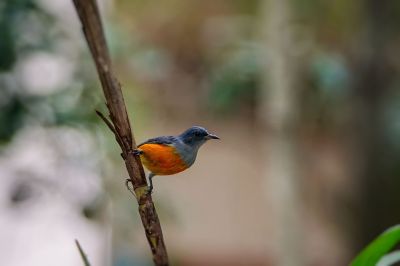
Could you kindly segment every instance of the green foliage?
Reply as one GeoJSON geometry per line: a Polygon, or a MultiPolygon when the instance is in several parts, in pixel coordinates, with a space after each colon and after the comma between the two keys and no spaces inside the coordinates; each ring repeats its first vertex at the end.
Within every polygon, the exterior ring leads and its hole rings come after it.
{"type": "Polygon", "coordinates": [[[400,262],[400,251],[394,251],[382,257],[377,264],[377,266],[384,266],[395,265],[396,262],[400,262]]]}
{"type": "Polygon", "coordinates": [[[0,31],[2,34],[2,40],[0,43],[0,71],[10,69],[16,60],[16,55],[14,43],[14,40],[11,35],[12,35],[11,32],[10,28],[2,18],[0,21],[0,31]]]}
{"type": "Polygon", "coordinates": [[[351,262],[350,266],[372,266],[377,265],[378,261],[386,254],[397,244],[400,242],[400,225],[397,225],[390,228],[384,232],[379,236],[372,242],[351,262]]]}
{"type": "Polygon", "coordinates": [[[259,74],[261,69],[260,54],[260,48],[251,43],[246,43],[233,52],[228,59],[223,62],[220,67],[215,70],[212,78],[211,79],[211,90],[209,100],[209,106],[218,113],[232,113],[241,105],[254,106],[255,96],[259,87],[259,74]]]}
{"type": "Polygon", "coordinates": [[[18,59],[19,53],[24,52],[30,52],[34,49],[46,47],[51,41],[53,37],[50,33],[51,31],[47,29],[47,25],[50,25],[54,23],[52,16],[42,9],[32,0],[16,0],[12,1],[5,1],[4,3],[0,3],[0,31],[1,35],[0,48],[0,72],[11,70],[18,59]],[[25,25],[30,25],[30,27],[25,27],[25,25]]]}
{"type": "Polygon", "coordinates": [[[27,110],[21,100],[17,98],[11,98],[5,105],[1,106],[0,119],[0,123],[5,126],[0,126],[0,144],[4,142],[8,142],[16,132],[22,125],[24,116],[27,114],[27,110]]]}
{"type": "MultiPolygon", "coordinates": [[[[30,82],[23,81],[23,75],[21,70],[26,63],[37,55],[43,55],[47,58],[63,58],[65,62],[74,65],[69,53],[64,51],[71,49],[63,47],[64,40],[68,41],[68,34],[64,31],[56,17],[40,7],[34,0],[17,0],[0,3],[0,92],[1,96],[0,103],[0,148],[10,142],[15,134],[26,125],[40,124],[44,126],[57,126],[66,125],[78,127],[84,125],[89,127],[100,120],[95,116],[94,110],[101,102],[100,92],[97,88],[97,84],[85,70],[84,65],[84,59],[72,70],[67,66],[58,71],[71,72],[69,81],[57,84],[55,88],[49,90],[38,88],[32,91],[30,87],[30,82]]],[[[32,80],[37,77],[31,76],[32,80]]]]}

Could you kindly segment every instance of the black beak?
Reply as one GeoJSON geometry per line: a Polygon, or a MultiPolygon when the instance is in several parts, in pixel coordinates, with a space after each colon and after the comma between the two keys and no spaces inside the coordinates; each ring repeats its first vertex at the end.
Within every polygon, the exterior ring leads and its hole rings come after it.
{"type": "Polygon", "coordinates": [[[208,134],[206,137],[207,140],[212,139],[221,139],[219,137],[213,134],[208,134]]]}

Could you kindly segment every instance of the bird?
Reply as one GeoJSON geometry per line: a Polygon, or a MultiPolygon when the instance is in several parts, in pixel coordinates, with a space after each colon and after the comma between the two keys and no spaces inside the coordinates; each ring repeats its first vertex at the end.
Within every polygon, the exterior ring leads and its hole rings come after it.
{"type": "Polygon", "coordinates": [[[198,126],[193,126],[177,136],[162,136],[149,139],[137,146],[137,148],[133,151],[135,155],[140,156],[141,162],[150,172],[148,177],[149,181],[149,186],[148,191],[151,195],[153,189],[152,177],[156,176],[167,175],[172,175],[183,171],[192,166],[196,159],[199,148],[210,139],[220,139],[219,137],[208,132],[205,128],[198,126]]]}

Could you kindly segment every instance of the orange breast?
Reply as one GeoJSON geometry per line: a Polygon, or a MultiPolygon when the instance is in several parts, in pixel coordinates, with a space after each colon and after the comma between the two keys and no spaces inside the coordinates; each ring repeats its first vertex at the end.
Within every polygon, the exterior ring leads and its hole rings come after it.
{"type": "Polygon", "coordinates": [[[155,144],[143,144],[138,148],[143,152],[140,157],[142,162],[147,169],[156,175],[169,175],[177,173],[182,171],[188,168],[186,164],[180,157],[176,152],[174,147],[165,145],[155,144]]]}

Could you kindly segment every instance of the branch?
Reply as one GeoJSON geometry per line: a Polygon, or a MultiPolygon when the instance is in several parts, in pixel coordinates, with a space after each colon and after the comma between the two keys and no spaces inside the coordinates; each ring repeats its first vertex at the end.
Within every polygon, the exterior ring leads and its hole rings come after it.
{"type": "Polygon", "coordinates": [[[73,0],[77,12],[82,24],[83,31],[96,66],[106,100],[106,102],[110,115],[111,122],[102,115],[98,113],[103,120],[113,132],[118,143],[121,148],[126,167],[139,205],[139,212],[148,242],[150,246],[153,256],[153,260],[156,265],[168,265],[168,258],[163,238],[160,222],[153,203],[151,195],[147,191],[147,184],[145,174],[141,163],[139,157],[135,156],[132,152],[136,145],[128,117],[120,84],[113,73],[111,62],[102,26],[99,11],[95,0],[73,0]]]}
{"type": "Polygon", "coordinates": [[[90,263],[88,259],[86,254],[84,252],[78,240],[75,239],[75,242],[80,254],[85,266],[90,266],[90,263]]]}
{"type": "Polygon", "coordinates": [[[96,110],[96,113],[104,122],[114,134],[116,138],[116,140],[120,146],[121,147],[123,147],[123,143],[121,138],[118,133],[115,129],[113,125],[100,111],[96,110]]]}

